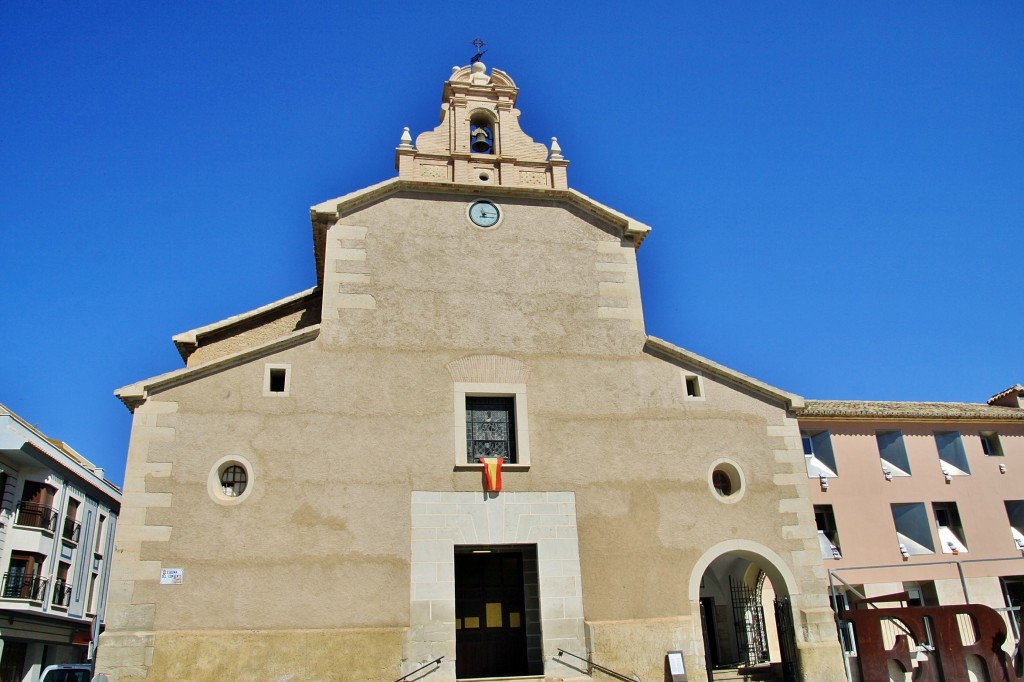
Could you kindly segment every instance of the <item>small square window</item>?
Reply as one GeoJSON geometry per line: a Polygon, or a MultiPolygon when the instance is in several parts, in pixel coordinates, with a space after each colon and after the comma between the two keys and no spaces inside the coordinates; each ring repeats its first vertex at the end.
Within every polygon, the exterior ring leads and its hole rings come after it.
{"type": "Polygon", "coordinates": [[[989,456],[1003,456],[1001,445],[997,432],[982,432],[979,434],[984,455],[989,456]]]}
{"type": "Polygon", "coordinates": [[[291,376],[290,365],[284,364],[267,364],[265,367],[263,390],[263,396],[288,396],[290,389],[290,382],[291,376]]]}
{"type": "Polygon", "coordinates": [[[685,398],[689,400],[704,399],[704,394],[701,376],[693,374],[682,373],[682,379],[685,398]]]}

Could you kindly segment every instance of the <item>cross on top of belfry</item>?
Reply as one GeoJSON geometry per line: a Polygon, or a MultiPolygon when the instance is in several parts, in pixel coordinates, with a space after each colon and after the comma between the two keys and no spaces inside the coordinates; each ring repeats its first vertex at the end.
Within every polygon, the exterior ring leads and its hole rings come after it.
{"type": "Polygon", "coordinates": [[[478,36],[473,40],[471,44],[476,48],[476,54],[471,58],[470,63],[473,64],[481,60],[483,55],[487,51],[481,49],[487,44],[478,36]]]}

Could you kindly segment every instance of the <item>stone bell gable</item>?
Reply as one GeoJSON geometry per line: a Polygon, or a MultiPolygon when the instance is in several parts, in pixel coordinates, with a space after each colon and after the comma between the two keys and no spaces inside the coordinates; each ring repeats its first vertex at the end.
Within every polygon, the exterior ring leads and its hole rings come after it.
{"type": "Polygon", "coordinates": [[[566,168],[567,164],[554,137],[550,150],[523,132],[519,125],[520,111],[514,108],[519,90],[510,77],[496,68],[488,75],[484,63],[476,62],[470,66],[455,67],[443,90],[440,123],[436,129],[418,135],[414,147],[407,127],[396,151],[396,168],[401,179],[437,181],[474,184],[563,189],[567,187],[566,168]]]}

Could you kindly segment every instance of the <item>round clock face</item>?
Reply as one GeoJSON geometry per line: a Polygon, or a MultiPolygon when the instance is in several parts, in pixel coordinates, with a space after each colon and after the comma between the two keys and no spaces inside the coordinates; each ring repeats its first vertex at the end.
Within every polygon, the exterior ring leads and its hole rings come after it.
{"type": "Polygon", "coordinates": [[[500,211],[494,203],[484,200],[480,200],[473,203],[469,208],[468,214],[471,221],[477,226],[487,228],[495,226],[498,222],[500,218],[500,211]]]}

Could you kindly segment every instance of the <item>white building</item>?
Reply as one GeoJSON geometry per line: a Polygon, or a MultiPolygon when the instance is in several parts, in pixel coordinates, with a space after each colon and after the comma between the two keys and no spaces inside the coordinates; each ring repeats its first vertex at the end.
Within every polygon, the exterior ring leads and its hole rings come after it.
{"type": "Polygon", "coordinates": [[[76,663],[92,660],[103,619],[114,533],[121,500],[119,488],[102,478],[104,473],[66,444],[49,438],[0,404],[0,566],[3,570],[0,586],[0,680],[35,682],[45,666],[56,663],[76,663]]]}

